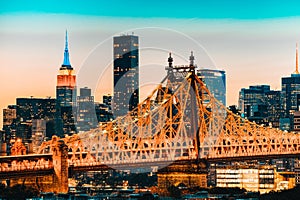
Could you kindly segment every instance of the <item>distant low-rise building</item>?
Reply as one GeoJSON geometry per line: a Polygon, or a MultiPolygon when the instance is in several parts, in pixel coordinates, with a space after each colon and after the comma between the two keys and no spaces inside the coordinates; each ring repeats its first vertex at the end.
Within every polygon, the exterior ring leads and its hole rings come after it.
{"type": "Polygon", "coordinates": [[[280,190],[289,189],[293,188],[295,185],[295,172],[277,172],[274,166],[256,166],[258,167],[246,168],[238,167],[216,168],[216,177],[217,187],[234,187],[243,188],[249,191],[264,193],[280,190]]]}
{"type": "Polygon", "coordinates": [[[40,146],[45,139],[46,135],[46,120],[42,119],[33,119],[32,122],[32,148],[34,153],[37,153],[40,146]]]}
{"type": "Polygon", "coordinates": [[[87,131],[91,129],[96,128],[98,123],[96,116],[94,100],[94,96],[91,95],[91,89],[90,89],[86,87],[84,88],[80,88],[80,96],[77,97],[77,131],[87,131]]]}

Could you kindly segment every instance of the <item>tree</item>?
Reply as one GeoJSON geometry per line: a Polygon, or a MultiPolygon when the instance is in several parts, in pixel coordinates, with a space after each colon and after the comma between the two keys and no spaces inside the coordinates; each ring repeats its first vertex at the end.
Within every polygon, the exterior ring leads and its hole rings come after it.
{"type": "Polygon", "coordinates": [[[12,200],[22,200],[28,198],[38,197],[39,193],[40,192],[36,189],[32,187],[23,185],[21,184],[14,185],[13,187],[6,187],[8,188],[3,187],[3,183],[0,187],[0,194],[2,198],[12,200]]]}

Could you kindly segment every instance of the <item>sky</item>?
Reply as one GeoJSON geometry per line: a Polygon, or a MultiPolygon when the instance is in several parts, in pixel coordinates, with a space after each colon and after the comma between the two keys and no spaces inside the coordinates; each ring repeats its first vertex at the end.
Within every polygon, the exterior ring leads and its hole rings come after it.
{"type": "MultiPolygon", "coordinates": [[[[174,64],[187,64],[190,51],[194,52],[197,66],[201,68],[221,69],[226,71],[227,81],[227,105],[237,104],[239,90],[250,85],[269,84],[272,89],[281,90],[281,77],[289,76],[295,69],[295,50],[296,42],[300,42],[300,2],[294,1],[240,1],[236,0],[228,1],[215,0],[211,1],[134,1],[112,1],[46,0],[42,1],[34,0],[21,1],[13,0],[8,1],[0,0],[0,110],[16,102],[16,97],[55,97],[56,76],[63,60],[65,29],[69,34],[69,41],[70,61],[77,74],[78,82],[78,88],[86,86],[91,88],[97,101],[101,101],[102,94],[112,93],[112,37],[123,34],[134,34],[139,36],[140,50],[140,81],[142,89],[142,96],[146,96],[148,91],[163,78],[165,74],[164,68],[167,64],[168,53],[172,51],[174,58],[174,64]]],[[[0,112],[0,129],[2,126],[2,112],[0,112]]]]}

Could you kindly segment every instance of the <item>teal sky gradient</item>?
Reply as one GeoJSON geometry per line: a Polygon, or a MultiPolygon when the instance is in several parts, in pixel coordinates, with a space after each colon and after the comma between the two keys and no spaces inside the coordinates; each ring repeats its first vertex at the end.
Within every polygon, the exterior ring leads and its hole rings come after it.
{"type": "Polygon", "coordinates": [[[108,1],[98,0],[43,0],[8,0],[0,0],[0,14],[25,12],[32,13],[48,13],[67,14],[116,17],[146,17],[187,18],[216,19],[257,19],[278,18],[296,16],[300,16],[300,2],[293,0],[282,1],[278,0],[214,0],[210,1],[196,0],[183,1],[157,0],[148,1],[136,0],[127,1],[117,0],[108,1]]]}

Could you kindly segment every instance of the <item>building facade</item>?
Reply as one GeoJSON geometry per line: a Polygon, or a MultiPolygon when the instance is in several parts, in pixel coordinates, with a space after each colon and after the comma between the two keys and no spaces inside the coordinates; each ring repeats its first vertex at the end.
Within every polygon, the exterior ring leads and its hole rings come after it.
{"type": "Polygon", "coordinates": [[[298,67],[298,48],[296,45],[296,64],[295,71],[292,73],[290,77],[283,77],[281,81],[281,85],[282,89],[281,94],[281,98],[282,110],[281,121],[285,123],[280,126],[288,128],[287,130],[294,130],[294,112],[299,111],[300,101],[300,75],[298,67]]]}
{"type": "Polygon", "coordinates": [[[267,120],[272,127],[275,128],[279,128],[279,121],[281,114],[281,93],[280,91],[270,90],[270,91],[265,93],[265,96],[267,104],[267,120]]]}
{"type": "Polygon", "coordinates": [[[77,131],[87,131],[89,130],[97,127],[98,122],[96,117],[94,100],[94,96],[91,95],[91,89],[90,89],[86,87],[84,88],[80,88],[80,96],[78,96],[77,101],[77,131]]]}
{"type": "Polygon", "coordinates": [[[221,70],[205,69],[200,69],[198,70],[197,71],[197,75],[205,84],[209,90],[219,102],[226,106],[226,75],[225,71],[221,70]]]}
{"type": "Polygon", "coordinates": [[[24,142],[27,139],[31,139],[32,133],[32,121],[35,119],[40,119],[45,120],[46,126],[46,134],[45,136],[50,138],[56,133],[57,129],[56,122],[57,106],[56,99],[50,98],[34,98],[17,98],[16,111],[16,117],[17,115],[16,124],[16,137],[22,138],[24,142]]]}
{"type": "Polygon", "coordinates": [[[259,166],[251,168],[233,168],[229,167],[225,168],[217,168],[216,171],[217,183],[217,187],[234,187],[243,188],[249,191],[265,193],[272,191],[282,190],[294,188],[295,184],[295,173],[291,172],[277,172],[274,166],[270,166],[266,165],[267,166],[259,166]]]}
{"type": "Polygon", "coordinates": [[[294,127],[293,122],[294,112],[299,111],[300,93],[300,74],[291,74],[291,76],[289,77],[283,77],[282,80],[282,89],[281,94],[282,108],[283,110],[281,118],[285,118],[285,119],[289,120],[290,125],[289,126],[290,130],[293,130],[294,127]]]}
{"type": "Polygon", "coordinates": [[[16,136],[16,128],[17,110],[17,106],[15,105],[9,105],[7,108],[3,109],[3,130],[2,141],[6,143],[10,143],[8,142],[12,139],[14,140],[16,136]]]}
{"type": "Polygon", "coordinates": [[[103,98],[102,102],[103,100],[103,104],[104,104],[110,107],[111,110],[112,102],[112,95],[108,94],[107,95],[103,95],[102,99],[103,98]]]}
{"type": "Polygon", "coordinates": [[[46,136],[46,120],[42,119],[33,119],[32,122],[32,148],[34,153],[37,153],[39,149],[39,148],[44,140],[45,140],[46,136]]]}
{"type": "Polygon", "coordinates": [[[63,63],[60,68],[57,76],[56,97],[58,103],[57,114],[59,116],[57,120],[57,124],[60,124],[60,128],[56,134],[60,136],[66,135],[71,135],[77,132],[76,127],[76,122],[75,118],[76,114],[76,101],[77,97],[76,86],[76,77],[75,72],[70,63],[69,57],[68,42],[68,35],[66,31],[64,58],[63,63]]]}
{"type": "Polygon", "coordinates": [[[95,103],[95,108],[97,119],[99,123],[103,123],[111,121],[115,118],[114,117],[109,106],[105,104],[101,103],[95,103]]]}
{"type": "Polygon", "coordinates": [[[259,85],[255,86],[249,86],[249,88],[242,88],[240,92],[239,93],[239,108],[241,111],[243,116],[251,121],[254,121],[259,124],[266,123],[267,113],[267,104],[265,96],[266,93],[270,91],[270,86],[268,85],[259,85]]]}
{"type": "Polygon", "coordinates": [[[239,108],[241,111],[243,117],[248,119],[248,120],[256,122],[258,124],[263,124],[274,127],[279,127],[279,122],[281,107],[280,95],[280,91],[270,90],[270,85],[257,85],[255,86],[249,86],[249,88],[242,88],[239,94],[239,108]]]}
{"type": "Polygon", "coordinates": [[[130,111],[137,107],[139,100],[139,47],[138,36],[130,35],[121,35],[113,38],[113,43],[114,65],[114,88],[113,109],[113,113],[115,117],[126,115],[130,111]]]}

